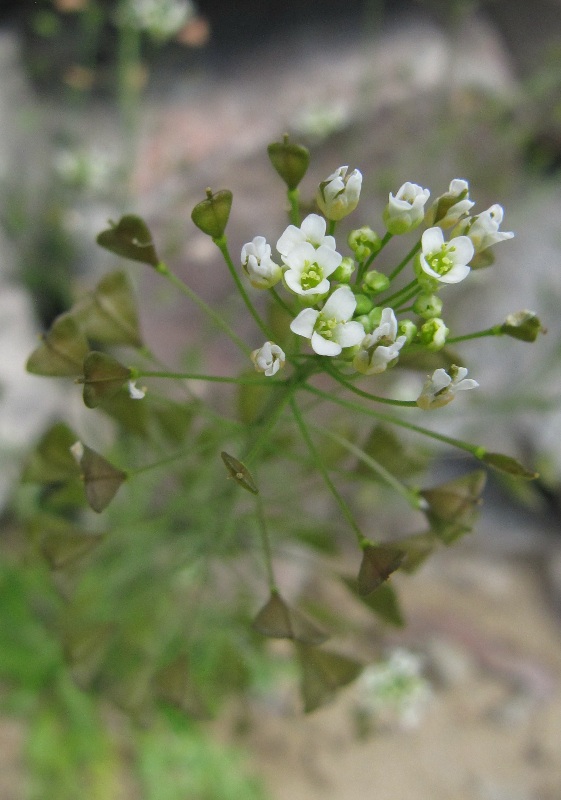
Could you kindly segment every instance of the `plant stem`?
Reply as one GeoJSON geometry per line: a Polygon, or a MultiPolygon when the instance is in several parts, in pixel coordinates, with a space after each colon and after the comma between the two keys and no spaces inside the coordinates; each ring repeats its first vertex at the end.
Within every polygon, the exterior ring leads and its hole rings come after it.
{"type": "Polygon", "coordinates": [[[241,339],[217,312],[216,312],[204,301],[180,278],[172,272],[165,262],[160,262],[156,268],[157,271],[200,308],[208,316],[212,319],[215,324],[223,330],[226,334],[242,351],[245,355],[250,356],[251,350],[247,344],[241,339]]]}
{"type": "Polygon", "coordinates": [[[448,444],[457,448],[468,452],[475,457],[480,460],[485,453],[485,449],[480,446],[474,445],[430,430],[407,422],[391,415],[368,408],[328,393],[314,387],[306,383],[301,387],[311,393],[337,404],[351,411],[361,413],[387,423],[395,425],[448,444]]]}
{"type": "Polygon", "coordinates": [[[390,274],[389,278],[391,282],[403,269],[407,264],[421,248],[421,240],[419,240],[411,249],[401,262],[398,265],[390,274]]]}
{"type": "Polygon", "coordinates": [[[364,263],[357,272],[357,275],[355,283],[358,285],[362,279],[365,273],[379,254],[387,244],[393,237],[393,234],[387,232],[382,239],[378,250],[370,255],[370,256],[364,263]]]}
{"type": "Polygon", "coordinates": [[[360,389],[353,385],[337,372],[333,367],[325,365],[325,368],[332,378],[335,380],[341,385],[358,395],[367,399],[380,403],[403,407],[412,407],[417,408],[417,405],[415,401],[405,401],[382,397],[371,394],[360,389]]]}
{"type": "Polygon", "coordinates": [[[314,425],[313,428],[339,444],[346,449],[374,471],[377,474],[398,493],[405,498],[409,505],[416,510],[421,509],[425,503],[424,499],[419,496],[417,492],[409,488],[400,481],[376,460],[366,453],[359,447],[334,431],[323,427],[314,425]]]}
{"type": "Polygon", "coordinates": [[[360,530],[348,505],[337,489],[332,481],[326,468],[311,438],[306,424],[293,397],[291,399],[291,408],[296,422],[299,428],[310,453],[327,487],[331,493],[339,507],[344,517],[355,534],[358,540],[359,546],[362,546],[365,538],[360,530]]]}
{"type": "Polygon", "coordinates": [[[489,336],[494,336],[503,335],[502,326],[499,324],[488,329],[473,333],[454,337],[447,339],[446,344],[451,344],[489,336]]]}
{"type": "Polygon", "coordinates": [[[287,189],[287,197],[289,202],[290,208],[289,216],[290,222],[296,226],[298,226],[300,222],[299,201],[299,192],[298,188],[293,189],[287,189]]]}
{"type": "Polygon", "coordinates": [[[135,380],[142,377],[163,378],[182,380],[196,380],[214,382],[241,384],[259,384],[261,385],[284,384],[285,381],[273,378],[265,378],[255,375],[256,376],[243,375],[236,377],[215,376],[193,373],[179,373],[171,371],[156,371],[142,370],[132,367],[132,378],[135,380]]]}
{"type": "Polygon", "coordinates": [[[256,498],[257,516],[263,551],[269,589],[273,593],[278,591],[274,573],[270,541],[263,506],[262,495],[257,493],[256,498]]]}
{"type": "Polygon", "coordinates": [[[285,302],[278,293],[275,287],[271,287],[269,291],[275,300],[283,309],[286,312],[292,317],[295,314],[292,310],[285,302]]]}
{"type": "Polygon", "coordinates": [[[249,297],[246,291],[234,265],[228,250],[227,241],[226,236],[221,237],[213,240],[220,250],[237,288],[247,308],[254,320],[265,336],[268,341],[273,339],[267,327],[259,315],[249,297]]]}

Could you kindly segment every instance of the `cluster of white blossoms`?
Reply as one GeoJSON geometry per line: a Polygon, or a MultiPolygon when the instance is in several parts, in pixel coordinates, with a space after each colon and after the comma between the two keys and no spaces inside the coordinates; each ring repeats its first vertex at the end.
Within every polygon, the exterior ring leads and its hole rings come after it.
{"type": "MultiPolygon", "coordinates": [[[[289,224],[276,243],[277,258],[273,257],[271,247],[261,235],[243,246],[241,254],[242,267],[252,286],[258,289],[274,289],[281,282],[294,300],[295,310],[289,329],[295,334],[308,340],[313,351],[319,356],[338,358],[363,375],[380,374],[397,363],[402,351],[412,345],[434,351],[444,348],[449,330],[441,316],[442,301],[436,293],[444,286],[461,282],[470,274],[472,260],[485,249],[515,234],[498,230],[504,214],[500,205],[494,205],[477,216],[468,216],[475,203],[469,197],[469,185],[464,179],[453,179],[447,191],[425,209],[430,196],[429,190],[411,182],[404,183],[395,194],[391,193],[383,217],[387,231],[383,240],[366,225],[352,232],[347,240],[355,258],[343,257],[332,234],[336,223],[357,207],[363,176],[343,165],[319,185],[316,202],[323,215],[311,213],[299,225],[289,224]],[[388,277],[368,268],[379,250],[392,236],[408,233],[421,225],[425,226],[413,259],[414,281],[397,291],[390,291],[389,303],[376,305],[377,295],[386,292],[403,265],[388,277]],[[406,318],[398,322],[398,315],[412,310],[421,318],[416,322],[406,318]],[[447,240],[443,231],[452,228],[447,240]]],[[[466,368],[453,366],[446,372],[442,367],[429,376],[416,402],[425,411],[450,403],[457,391],[475,388],[478,382],[467,378],[466,368]]],[[[269,341],[250,355],[256,370],[267,376],[275,375],[285,364],[286,356],[279,346],[269,341]]]]}

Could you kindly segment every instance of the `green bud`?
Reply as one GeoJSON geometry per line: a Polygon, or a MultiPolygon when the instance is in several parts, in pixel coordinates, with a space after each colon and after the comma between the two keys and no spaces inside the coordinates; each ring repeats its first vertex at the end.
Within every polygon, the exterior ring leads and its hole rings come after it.
{"type": "Polygon", "coordinates": [[[449,330],[442,319],[436,317],[429,320],[422,325],[420,331],[420,343],[424,345],[427,349],[434,352],[440,350],[444,347],[449,330]]]}
{"type": "Polygon", "coordinates": [[[416,325],[410,319],[406,319],[398,322],[398,336],[404,335],[406,338],[406,344],[410,344],[413,340],[417,334],[418,329],[416,325]]]}
{"type": "Polygon", "coordinates": [[[375,270],[368,271],[364,277],[362,286],[363,290],[372,293],[379,293],[389,288],[390,284],[390,279],[385,275],[375,270]]]}
{"type": "Polygon", "coordinates": [[[277,172],[291,191],[296,189],[304,176],[308,168],[310,159],[310,152],[303,146],[289,142],[287,133],[285,134],[282,142],[270,144],[267,149],[270,161],[277,172]]]}
{"type": "Polygon", "coordinates": [[[368,314],[372,310],[373,304],[371,299],[364,294],[359,293],[354,295],[357,303],[355,314],[360,315],[368,314]]]}
{"type": "Polygon", "coordinates": [[[371,322],[372,330],[377,327],[380,323],[382,315],[383,309],[381,306],[376,306],[367,314],[371,322]]]}
{"type": "Polygon", "coordinates": [[[364,226],[349,233],[348,240],[348,245],[355,254],[356,258],[360,261],[364,261],[372,255],[377,253],[381,248],[381,237],[368,226],[364,226]]]}
{"type": "Polygon", "coordinates": [[[355,261],[349,257],[344,257],[339,266],[332,275],[330,279],[343,283],[349,283],[356,266],[355,261]]]}
{"type": "Polygon", "coordinates": [[[421,317],[427,320],[440,316],[443,304],[441,299],[435,294],[422,293],[417,298],[413,306],[413,310],[421,317]]]}
{"type": "Polygon", "coordinates": [[[361,323],[366,333],[371,333],[374,328],[370,319],[370,315],[360,315],[360,316],[353,318],[357,321],[361,323]]]}
{"type": "Polygon", "coordinates": [[[207,198],[195,206],[191,214],[191,218],[195,225],[204,233],[216,240],[222,237],[227,224],[231,208],[233,197],[232,192],[228,190],[221,190],[213,194],[210,188],[206,190],[207,198]]]}
{"type": "Polygon", "coordinates": [[[508,315],[500,329],[502,333],[522,341],[529,342],[534,342],[540,333],[545,333],[546,331],[542,326],[540,320],[533,311],[523,310],[518,312],[508,315]]]}

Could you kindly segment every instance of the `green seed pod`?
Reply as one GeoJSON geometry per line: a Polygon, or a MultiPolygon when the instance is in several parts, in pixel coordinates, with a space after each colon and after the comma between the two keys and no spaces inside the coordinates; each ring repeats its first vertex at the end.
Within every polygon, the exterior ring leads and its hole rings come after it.
{"type": "Polygon", "coordinates": [[[289,136],[285,134],[282,142],[271,143],[267,149],[270,161],[277,172],[286,184],[288,189],[292,191],[296,189],[304,176],[308,168],[310,159],[310,154],[307,148],[297,144],[289,142],[289,136]]]}
{"type": "Polygon", "coordinates": [[[219,239],[223,236],[229,218],[233,197],[232,192],[228,190],[220,190],[214,194],[209,187],[206,191],[207,197],[195,206],[191,214],[192,221],[202,232],[212,237],[214,240],[219,239]]]}
{"type": "Polygon", "coordinates": [[[534,342],[540,333],[545,333],[545,329],[543,328],[539,319],[533,311],[524,310],[508,315],[501,327],[501,332],[516,339],[527,342],[534,342]]]}

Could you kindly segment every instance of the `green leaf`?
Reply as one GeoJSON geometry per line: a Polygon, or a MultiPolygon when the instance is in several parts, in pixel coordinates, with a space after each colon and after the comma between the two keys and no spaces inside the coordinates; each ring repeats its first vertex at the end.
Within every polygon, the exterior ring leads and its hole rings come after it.
{"type": "Polygon", "coordinates": [[[278,593],[273,591],[268,601],[258,614],[253,622],[253,628],[262,635],[273,638],[286,638],[310,645],[318,645],[326,641],[330,637],[313,622],[295,610],[290,609],[278,593]]]}
{"type": "Polygon", "coordinates": [[[524,466],[514,458],[503,454],[486,452],[480,459],[484,463],[501,472],[506,473],[517,478],[528,480],[533,480],[539,478],[539,473],[529,469],[524,466]]]}
{"type": "Polygon", "coordinates": [[[339,689],[349,684],[359,675],[363,668],[362,664],[356,660],[336,653],[319,649],[303,644],[297,644],[296,649],[301,672],[301,691],[304,703],[304,710],[308,713],[330,701],[339,689]]]}
{"type": "Polygon", "coordinates": [[[96,241],[102,247],[120,256],[156,267],[160,262],[153,243],[152,236],[148,227],[141,217],[134,215],[124,215],[117,224],[110,222],[110,228],[100,233],[96,241]]]}
{"type": "Polygon", "coordinates": [[[80,459],[80,466],[84,483],[86,496],[88,503],[93,510],[99,513],[107,507],[116,494],[118,490],[127,477],[126,473],[116,468],[102,456],[87,446],[83,445],[83,454],[80,459]]]}
{"type": "Polygon", "coordinates": [[[57,318],[48,332],[41,337],[42,342],[38,348],[32,352],[27,361],[26,368],[28,372],[39,375],[55,377],[73,377],[81,375],[83,362],[89,350],[88,342],[74,318],[69,314],[64,314],[57,318]]]}
{"type": "Polygon", "coordinates": [[[65,423],[56,423],[44,434],[30,458],[24,469],[22,477],[23,482],[50,483],[62,482],[79,476],[79,468],[69,448],[78,440],[76,435],[65,423]]]}
{"type": "Polygon", "coordinates": [[[73,308],[71,314],[79,323],[85,335],[90,339],[104,344],[127,345],[134,347],[142,347],[142,341],[135,298],[129,278],[125,272],[117,271],[108,274],[100,281],[95,290],[77,303],[73,308]]]}
{"type": "Polygon", "coordinates": [[[83,378],[79,380],[84,383],[83,397],[85,405],[89,408],[95,408],[105,399],[113,397],[131,377],[131,370],[124,366],[110,355],[92,350],[83,362],[83,378]]]}
{"type": "Polygon", "coordinates": [[[384,544],[380,545],[366,544],[363,548],[363,555],[358,577],[358,591],[361,596],[366,596],[372,593],[383,583],[401,566],[405,556],[405,552],[393,544],[384,544]]]}
{"type": "Polygon", "coordinates": [[[258,494],[259,491],[251,474],[242,462],[227,453],[223,451],[221,454],[222,459],[229,473],[230,477],[234,479],[238,484],[248,491],[254,494],[258,494]]]}

